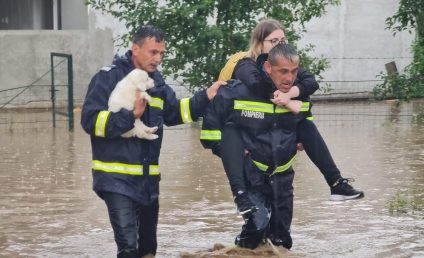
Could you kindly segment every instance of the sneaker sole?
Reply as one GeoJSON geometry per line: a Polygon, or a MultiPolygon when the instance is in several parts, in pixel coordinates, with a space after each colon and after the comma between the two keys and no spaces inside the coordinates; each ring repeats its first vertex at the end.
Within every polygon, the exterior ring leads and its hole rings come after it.
{"type": "Polygon", "coordinates": [[[331,195],[330,197],[330,201],[342,201],[355,199],[359,199],[364,197],[364,194],[362,193],[354,195],[351,196],[341,195],[331,195]]]}

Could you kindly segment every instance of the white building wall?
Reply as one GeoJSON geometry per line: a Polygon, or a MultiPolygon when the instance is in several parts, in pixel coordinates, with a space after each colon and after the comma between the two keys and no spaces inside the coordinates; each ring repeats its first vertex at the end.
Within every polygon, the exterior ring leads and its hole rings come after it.
{"type": "Polygon", "coordinates": [[[384,64],[395,60],[399,70],[403,69],[411,60],[410,46],[414,36],[406,32],[398,33],[394,38],[392,32],[386,29],[385,19],[395,14],[398,7],[398,0],[342,0],[341,5],[328,7],[326,14],[309,22],[306,27],[307,32],[301,40],[300,45],[312,44],[316,46],[314,55],[327,57],[331,63],[331,67],[323,75],[323,81],[331,81],[331,86],[335,91],[350,92],[370,91],[376,85],[377,75],[386,70],[384,64]]]}
{"type": "Polygon", "coordinates": [[[85,5],[83,1],[61,1],[62,24],[62,28],[63,30],[78,29],[87,29],[88,27],[88,16],[89,8],[85,5]],[[74,18],[77,14],[78,18],[76,19],[74,18]]]}

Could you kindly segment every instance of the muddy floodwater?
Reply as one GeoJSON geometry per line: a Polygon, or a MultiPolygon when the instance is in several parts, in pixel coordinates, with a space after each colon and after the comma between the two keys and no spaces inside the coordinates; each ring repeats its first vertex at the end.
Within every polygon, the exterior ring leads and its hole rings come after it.
{"type": "MultiPolygon", "coordinates": [[[[354,186],[365,191],[365,199],[343,202],[329,202],[329,189],[323,177],[304,152],[300,153],[296,163],[294,217],[292,225],[293,246],[290,257],[424,257],[424,101],[417,101],[403,104],[397,108],[391,103],[368,104],[364,103],[318,104],[314,107],[315,121],[324,137],[343,176],[355,178],[354,186]]],[[[50,123],[23,126],[19,124],[4,126],[0,131],[0,257],[116,257],[116,249],[105,205],[91,189],[91,149],[88,135],[79,127],[79,115],[77,112],[74,132],[68,132],[65,125],[52,129],[50,123]]],[[[179,251],[196,251],[210,249],[215,242],[231,246],[242,223],[241,218],[237,216],[220,160],[202,148],[199,142],[199,124],[166,128],[160,162],[162,175],[158,235],[159,244],[157,257],[179,257],[179,251]]],[[[36,113],[31,116],[51,116],[43,113],[36,113]]]]}

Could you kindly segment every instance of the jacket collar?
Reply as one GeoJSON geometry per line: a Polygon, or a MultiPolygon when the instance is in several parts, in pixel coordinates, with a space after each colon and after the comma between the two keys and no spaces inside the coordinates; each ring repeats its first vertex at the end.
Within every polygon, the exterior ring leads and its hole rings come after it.
{"type": "MultiPolygon", "coordinates": [[[[132,61],[132,52],[133,51],[129,50],[122,56],[115,55],[113,62],[113,64],[119,67],[125,71],[125,73],[128,73],[134,69],[135,69],[135,67],[132,61]]],[[[154,80],[155,84],[155,86],[162,86],[166,83],[165,82],[160,72],[156,70],[155,72],[149,73],[148,73],[150,77],[154,80]]]]}
{"type": "Polygon", "coordinates": [[[276,88],[274,84],[269,76],[264,70],[263,66],[265,62],[268,58],[268,54],[266,53],[262,53],[264,54],[261,54],[257,57],[256,62],[257,68],[261,75],[264,80],[263,86],[261,90],[261,92],[258,92],[262,99],[263,98],[264,98],[268,100],[271,98],[273,98],[273,94],[276,90],[276,88]]]}

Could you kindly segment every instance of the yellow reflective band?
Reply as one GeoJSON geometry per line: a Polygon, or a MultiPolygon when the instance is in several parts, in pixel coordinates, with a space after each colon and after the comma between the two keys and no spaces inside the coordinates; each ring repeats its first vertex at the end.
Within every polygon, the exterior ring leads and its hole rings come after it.
{"type": "Polygon", "coordinates": [[[95,136],[101,137],[105,137],[105,134],[106,124],[109,114],[110,116],[110,111],[100,111],[97,117],[96,123],[95,126],[95,136]]]}
{"type": "Polygon", "coordinates": [[[266,172],[268,168],[268,166],[262,163],[252,160],[253,162],[261,171],[266,172]]]}
{"type": "Polygon", "coordinates": [[[164,101],[160,98],[158,98],[152,97],[150,103],[149,101],[149,105],[152,107],[155,107],[160,109],[163,110],[164,101]]]}
{"type": "Polygon", "coordinates": [[[160,173],[159,166],[157,165],[149,165],[149,175],[151,175],[155,176],[160,175],[160,173]]]}
{"type": "Polygon", "coordinates": [[[96,170],[109,173],[118,173],[122,174],[135,175],[139,176],[143,175],[143,166],[141,165],[128,164],[115,162],[104,162],[97,160],[93,160],[92,162],[92,166],[93,170],[96,170]]]}
{"type": "MultiPolygon", "coordinates": [[[[97,160],[93,160],[92,163],[92,169],[95,170],[110,173],[114,173],[125,174],[129,175],[142,176],[143,174],[143,165],[139,165],[129,164],[114,162],[104,162],[97,160]]],[[[149,165],[149,175],[155,176],[160,175],[160,170],[158,165],[149,165]]]]}
{"type": "MultiPolygon", "coordinates": [[[[284,172],[288,170],[293,164],[295,162],[296,156],[295,154],[286,164],[279,166],[272,172],[270,176],[275,175],[273,174],[284,172]]],[[[269,166],[266,165],[257,161],[252,160],[255,165],[256,165],[258,169],[264,172],[265,172],[268,170],[269,166]]]]}
{"type": "Polygon", "coordinates": [[[273,174],[284,172],[286,171],[292,166],[296,159],[296,155],[294,155],[286,164],[279,166],[278,166],[270,176],[275,175],[273,174]]]}
{"type": "Polygon", "coordinates": [[[310,102],[303,102],[301,108],[301,112],[304,112],[309,111],[310,106],[310,102]]]}
{"type": "Polygon", "coordinates": [[[287,109],[287,108],[280,106],[276,106],[275,111],[275,113],[286,113],[293,112],[287,109]]]}
{"type": "Polygon", "coordinates": [[[235,100],[234,103],[234,109],[237,110],[244,110],[260,112],[269,113],[274,113],[274,108],[273,104],[259,102],[247,101],[235,100]]]}
{"type": "Polygon", "coordinates": [[[305,119],[312,121],[314,120],[314,117],[313,116],[309,116],[305,119]]]}
{"type": "MultiPolygon", "coordinates": [[[[275,113],[286,113],[293,112],[289,110],[283,106],[276,106],[275,111],[275,113]]],[[[305,112],[309,111],[310,103],[311,102],[302,102],[302,104],[300,112],[305,112]]]]}
{"type": "Polygon", "coordinates": [[[191,117],[189,103],[190,98],[185,98],[180,100],[180,112],[183,123],[189,123],[193,122],[191,117]]]}
{"type": "Polygon", "coordinates": [[[221,131],[219,130],[201,130],[200,139],[203,140],[221,140],[221,131]]]}

